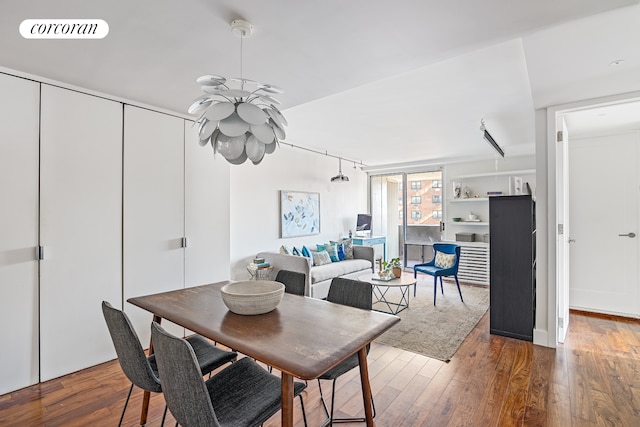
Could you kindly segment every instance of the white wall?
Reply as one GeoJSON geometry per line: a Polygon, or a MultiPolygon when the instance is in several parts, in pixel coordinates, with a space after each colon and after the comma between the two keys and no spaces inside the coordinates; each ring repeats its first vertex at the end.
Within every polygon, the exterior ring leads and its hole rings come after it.
{"type": "Polygon", "coordinates": [[[353,169],[353,163],[342,162],[343,173],[351,180],[345,183],[331,183],[330,178],[338,174],[338,159],[290,147],[283,144],[272,155],[266,155],[262,163],[256,166],[248,161],[242,165],[230,167],[230,239],[231,280],[241,280],[250,277],[245,267],[259,251],[277,251],[281,245],[293,246],[310,245],[326,242],[348,235],[349,229],[355,229],[356,214],[367,212],[367,175],[359,169],[353,169]],[[280,190],[312,192],[320,193],[320,234],[293,238],[280,239],[280,190]]]}

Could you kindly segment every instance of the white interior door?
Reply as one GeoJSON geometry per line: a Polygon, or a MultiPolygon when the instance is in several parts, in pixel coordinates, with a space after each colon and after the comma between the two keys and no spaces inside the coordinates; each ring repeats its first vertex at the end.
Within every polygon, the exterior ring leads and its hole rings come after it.
{"type": "Polygon", "coordinates": [[[41,381],[47,380],[115,358],[115,352],[99,305],[104,299],[116,304],[121,301],[122,225],[122,104],[101,98],[43,84],[41,107],[41,165],[40,169],[41,243],[44,248],[44,260],[40,262],[40,309],[41,381]]]}
{"type": "Polygon", "coordinates": [[[638,270],[638,236],[632,237],[631,233],[638,234],[639,215],[638,204],[640,185],[638,170],[640,151],[640,140],[638,132],[616,135],[572,140],[569,147],[571,223],[571,236],[575,241],[571,247],[571,271],[570,306],[577,309],[636,317],[640,316],[640,288],[638,270]]]}
{"type": "MultiPolygon", "coordinates": [[[[184,119],[127,105],[125,109],[124,137],[124,300],[132,297],[184,288],[184,252],[181,239],[184,235],[184,119]]],[[[125,302],[124,309],[128,314],[144,346],[149,343],[152,314],[125,302]]],[[[183,334],[183,329],[169,326],[167,321],[162,323],[174,334],[183,334]]]]}
{"type": "Polygon", "coordinates": [[[2,347],[0,354],[0,395],[37,383],[39,378],[38,317],[38,264],[36,258],[38,239],[39,109],[39,84],[28,80],[0,74],[0,116],[3,120],[0,130],[0,198],[2,205],[0,212],[0,323],[0,340],[2,347]]]}

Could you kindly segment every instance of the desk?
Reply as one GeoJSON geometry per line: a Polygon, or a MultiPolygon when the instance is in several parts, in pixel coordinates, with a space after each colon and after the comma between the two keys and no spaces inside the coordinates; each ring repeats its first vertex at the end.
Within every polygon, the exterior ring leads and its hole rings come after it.
{"type": "Polygon", "coordinates": [[[352,238],[353,244],[363,246],[372,246],[380,244],[384,245],[383,246],[383,250],[382,257],[383,261],[386,260],[386,236],[359,237],[355,236],[352,238]]]}
{"type": "Polygon", "coordinates": [[[282,371],[282,426],[293,426],[293,378],[315,379],[357,352],[359,359],[362,388],[367,426],[373,426],[373,419],[366,353],[366,345],[382,334],[401,319],[395,316],[331,303],[326,301],[289,294],[285,294],[282,303],[272,312],[256,316],[243,316],[229,312],[220,297],[220,287],[230,282],[218,283],[128,299],[129,303],[153,313],[155,321],[166,319],[282,371]]]}

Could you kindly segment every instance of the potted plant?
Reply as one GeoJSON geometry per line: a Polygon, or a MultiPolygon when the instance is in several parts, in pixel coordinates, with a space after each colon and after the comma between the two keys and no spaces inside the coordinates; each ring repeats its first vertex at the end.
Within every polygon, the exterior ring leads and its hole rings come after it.
{"type": "Polygon", "coordinates": [[[400,258],[396,257],[389,260],[388,262],[386,261],[383,262],[383,267],[384,265],[385,270],[392,270],[393,274],[396,278],[400,278],[402,273],[402,268],[400,258]]]}

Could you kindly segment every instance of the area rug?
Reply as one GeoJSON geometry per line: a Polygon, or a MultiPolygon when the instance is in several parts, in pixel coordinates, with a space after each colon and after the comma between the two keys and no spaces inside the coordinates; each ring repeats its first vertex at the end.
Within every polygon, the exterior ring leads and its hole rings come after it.
{"type": "MultiPolygon", "coordinates": [[[[413,298],[413,285],[411,289],[409,307],[397,314],[402,320],[374,341],[444,361],[449,361],[467,336],[486,312],[489,307],[489,289],[485,287],[466,285],[461,285],[464,304],[460,299],[455,283],[444,282],[444,296],[438,288],[436,306],[433,305],[433,281],[418,278],[417,297],[413,298]]],[[[399,300],[399,290],[391,288],[386,296],[388,300],[399,300]]],[[[373,308],[382,309],[381,303],[376,303],[373,308]]]]}

